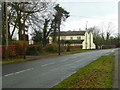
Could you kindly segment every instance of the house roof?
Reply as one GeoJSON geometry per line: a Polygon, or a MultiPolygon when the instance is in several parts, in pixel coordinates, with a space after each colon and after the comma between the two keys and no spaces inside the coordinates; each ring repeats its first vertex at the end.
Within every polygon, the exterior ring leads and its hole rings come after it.
{"type": "Polygon", "coordinates": [[[60,35],[63,36],[76,35],[84,35],[86,31],[61,31],[60,35]]]}
{"type": "MultiPolygon", "coordinates": [[[[84,35],[86,31],[61,31],[60,34],[60,36],[67,36],[80,35],[84,35]]],[[[53,34],[52,32],[50,36],[54,35],[53,34]]],[[[58,33],[57,32],[57,34],[58,34],[58,33]]]]}

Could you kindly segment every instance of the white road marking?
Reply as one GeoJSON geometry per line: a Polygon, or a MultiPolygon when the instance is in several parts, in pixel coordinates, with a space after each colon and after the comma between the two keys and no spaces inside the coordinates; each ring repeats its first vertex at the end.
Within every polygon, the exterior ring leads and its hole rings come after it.
{"type": "Polygon", "coordinates": [[[41,65],[41,67],[44,67],[52,64],[56,64],[53,62],[52,63],[48,63],[48,64],[41,65]]]}
{"type": "Polygon", "coordinates": [[[28,69],[27,69],[20,71],[17,72],[4,75],[5,77],[18,74],[21,73],[32,70],[35,68],[30,68],[28,69]]]}

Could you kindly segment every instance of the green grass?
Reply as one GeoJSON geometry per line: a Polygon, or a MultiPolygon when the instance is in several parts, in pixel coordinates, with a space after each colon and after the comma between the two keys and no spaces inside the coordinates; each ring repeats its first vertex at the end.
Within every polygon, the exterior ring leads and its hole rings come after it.
{"type": "Polygon", "coordinates": [[[67,54],[72,54],[85,52],[90,51],[94,51],[92,50],[88,50],[76,49],[72,49],[71,51],[67,52],[64,53],[67,54]]]}
{"type": "Polygon", "coordinates": [[[58,53],[46,52],[42,52],[41,56],[42,55],[49,56],[58,56],[58,53]]]}
{"type": "Polygon", "coordinates": [[[98,59],[94,61],[88,65],[82,68],[72,75],[64,80],[62,82],[52,88],[112,88],[112,74],[114,63],[114,59],[115,57],[111,55],[105,55],[107,56],[103,56],[98,59]]]}
{"type": "Polygon", "coordinates": [[[7,64],[20,62],[32,60],[36,60],[41,58],[39,57],[28,57],[25,59],[16,59],[4,60],[1,62],[0,63],[1,64],[7,64]]]}

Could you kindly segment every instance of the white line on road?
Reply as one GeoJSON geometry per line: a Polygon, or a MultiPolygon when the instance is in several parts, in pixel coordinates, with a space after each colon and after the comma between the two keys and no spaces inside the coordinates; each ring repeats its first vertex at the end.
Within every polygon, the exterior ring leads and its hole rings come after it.
{"type": "Polygon", "coordinates": [[[42,65],[40,66],[42,67],[49,66],[47,65],[56,64],[54,62],[52,63],[50,63],[42,65]]]}
{"type": "Polygon", "coordinates": [[[35,68],[30,68],[28,69],[27,69],[20,71],[13,73],[9,73],[11,74],[4,75],[5,77],[18,74],[21,73],[32,70],[35,68]]]}

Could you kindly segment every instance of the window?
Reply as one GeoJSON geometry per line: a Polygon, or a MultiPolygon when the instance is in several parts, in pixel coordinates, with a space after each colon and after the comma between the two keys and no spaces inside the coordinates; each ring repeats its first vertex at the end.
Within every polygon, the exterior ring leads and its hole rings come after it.
{"type": "Polygon", "coordinates": [[[73,40],[73,37],[70,37],[70,40],[73,40]]]}
{"type": "Polygon", "coordinates": [[[63,38],[62,36],[62,40],[66,40],[66,39],[65,35],[63,38]]]}
{"type": "Polygon", "coordinates": [[[81,38],[82,37],[77,37],[77,40],[80,40],[81,38]]]}
{"type": "Polygon", "coordinates": [[[79,46],[81,44],[74,44],[75,46],[79,46]]]}

